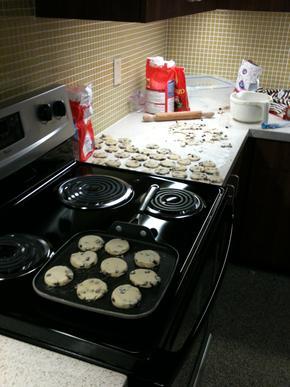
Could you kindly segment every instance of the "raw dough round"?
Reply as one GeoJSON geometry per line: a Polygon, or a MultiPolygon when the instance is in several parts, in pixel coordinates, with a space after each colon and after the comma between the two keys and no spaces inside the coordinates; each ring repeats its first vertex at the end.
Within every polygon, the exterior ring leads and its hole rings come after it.
{"type": "Polygon", "coordinates": [[[188,154],[187,157],[189,159],[192,161],[196,161],[200,160],[200,157],[194,154],[188,154]]]}
{"type": "Polygon", "coordinates": [[[96,252],[92,251],[81,251],[83,252],[79,252],[73,253],[70,257],[70,262],[72,266],[78,269],[86,269],[90,268],[96,264],[98,258],[96,252]]]}
{"type": "Polygon", "coordinates": [[[187,171],[187,167],[182,165],[176,165],[171,169],[174,171],[183,172],[187,171]]]}
{"type": "Polygon", "coordinates": [[[143,148],[139,150],[140,153],[148,156],[153,153],[155,153],[155,151],[151,149],[147,148],[143,148]]]}
{"type": "Polygon", "coordinates": [[[118,308],[123,309],[127,309],[135,307],[141,300],[142,296],[142,295],[139,289],[129,284],[123,284],[125,285],[121,285],[114,289],[111,296],[111,300],[113,305],[118,308]]]}
{"type": "Polygon", "coordinates": [[[135,253],[134,258],[135,263],[138,267],[145,268],[153,268],[159,265],[160,263],[160,257],[159,253],[153,250],[142,250],[135,253]]]}
{"type": "Polygon", "coordinates": [[[140,150],[136,147],[132,145],[130,145],[126,147],[125,150],[126,152],[133,153],[138,153],[139,151],[140,150]]]}
{"type": "Polygon", "coordinates": [[[219,170],[215,167],[204,167],[204,172],[209,175],[219,175],[219,170]]]}
{"type": "Polygon", "coordinates": [[[112,160],[107,160],[106,162],[106,166],[113,167],[117,168],[120,167],[121,163],[119,160],[114,160],[110,159],[112,160]]]}
{"type": "Polygon", "coordinates": [[[129,250],[130,246],[127,240],[121,239],[116,238],[109,241],[105,244],[105,251],[114,256],[116,256],[121,255],[125,253],[129,250]]]}
{"type": "Polygon", "coordinates": [[[181,158],[179,155],[175,154],[171,153],[173,154],[169,154],[168,157],[167,155],[168,159],[173,160],[177,160],[181,158]]]}
{"type": "Polygon", "coordinates": [[[114,145],[110,145],[112,146],[109,146],[104,149],[105,151],[105,152],[109,153],[113,153],[118,151],[120,149],[116,146],[114,145]]]}
{"type": "Polygon", "coordinates": [[[91,158],[91,162],[94,164],[98,165],[105,166],[106,164],[107,159],[105,158],[93,158],[95,157],[91,158]]]}
{"type": "Polygon", "coordinates": [[[132,142],[133,141],[129,138],[123,137],[125,138],[120,138],[117,140],[121,143],[128,144],[132,142]]]}
{"type": "Polygon", "coordinates": [[[105,141],[104,141],[106,145],[110,146],[115,145],[117,144],[117,140],[116,140],[112,138],[107,138],[109,139],[105,139],[105,141]]]}
{"type": "Polygon", "coordinates": [[[158,149],[159,147],[159,145],[157,144],[148,144],[147,143],[146,148],[151,149],[158,149]]]}
{"type": "Polygon", "coordinates": [[[54,287],[60,286],[64,286],[71,282],[74,276],[73,272],[69,267],[65,266],[58,265],[53,267],[46,271],[44,278],[44,282],[49,286],[54,287]]]}
{"type": "Polygon", "coordinates": [[[199,163],[200,166],[207,167],[216,167],[216,164],[210,160],[205,160],[207,161],[203,161],[199,163]]]}
{"type": "Polygon", "coordinates": [[[113,139],[111,135],[103,134],[101,134],[100,138],[104,140],[105,141],[111,139],[113,139]]]}
{"type": "Polygon", "coordinates": [[[197,173],[195,172],[204,172],[205,168],[199,165],[192,165],[191,167],[190,165],[190,169],[189,167],[190,171],[197,173]]]}
{"type": "Polygon", "coordinates": [[[93,153],[93,157],[98,158],[106,158],[107,156],[106,152],[100,151],[94,151],[93,153]]]}
{"type": "Polygon", "coordinates": [[[166,159],[166,155],[155,153],[150,154],[149,156],[151,159],[161,161],[166,159]]]}
{"type": "Polygon", "coordinates": [[[77,284],[76,288],[76,292],[79,299],[87,301],[94,301],[99,299],[104,296],[105,292],[106,294],[108,290],[107,284],[103,281],[97,278],[89,278],[78,284],[77,284]]]}
{"type": "Polygon", "coordinates": [[[94,139],[95,146],[97,144],[102,144],[103,143],[103,139],[99,138],[101,137],[95,136],[94,139]]]}
{"type": "Polygon", "coordinates": [[[149,269],[136,269],[132,271],[131,271],[129,276],[130,280],[133,284],[133,285],[138,286],[144,288],[150,288],[155,286],[161,282],[161,278],[153,271],[149,269]]]}
{"type": "Polygon", "coordinates": [[[163,167],[159,167],[155,169],[155,173],[159,175],[164,175],[169,174],[170,170],[167,168],[163,167]]]}
{"type": "Polygon", "coordinates": [[[202,180],[206,180],[207,178],[206,174],[199,172],[193,172],[190,177],[192,180],[196,180],[198,181],[202,180]]]}
{"type": "Polygon", "coordinates": [[[151,160],[153,159],[145,161],[143,165],[145,166],[143,167],[152,168],[157,168],[159,166],[159,162],[155,160],[151,160]]]}
{"type": "Polygon", "coordinates": [[[160,165],[167,168],[174,168],[175,164],[176,165],[175,161],[169,160],[164,160],[162,161],[161,161],[160,165]]]}
{"type": "Polygon", "coordinates": [[[121,151],[117,151],[119,152],[114,153],[114,156],[117,158],[128,158],[130,154],[127,152],[121,151]]]}
{"type": "Polygon", "coordinates": [[[126,161],[125,165],[130,168],[137,168],[141,166],[139,165],[141,165],[139,161],[130,159],[126,161]]]}
{"type": "Polygon", "coordinates": [[[157,153],[162,154],[167,154],[171,153],[171,150],[168,148],[159,148],[158,150],[157,148],[157,153]]]}
{"type": "Polygon", "coordinates": [[[187,165],[191,164],[191,160],[187,158],[183,159],[181,159],[177,160],[177,163],[181,165],[187,165]]]}
{"type": "Polygon", "coordinates": [[[131,156],[131,158],[132,160],[143,161],[147,160],[147,156],[143,154],[138,153],[131,156]]]}
{"type": "Polygon", "coordinates": [[[130,144],[128,143],[119,143],[118,146],[120,149],[124,149],[130,146],[130,144]]]}
{"type": "Polygon", "coordinates": [[[84,251],[88,251],[88,250],[92,251],[96,251],[100,250],[103,246],[104,245],[104,241],[100,236],[94,235],[85,235],[79,239],[78,246],[80,250],[84,251]]]}
{"type": "Polygon", "coordinates": [[[127,262],[124,260],[119,258],[113,257],[106,259],[102,261],[100,268],[101,273],[108,276],[116,278],[121,276],[127,272],[128,268],[127,262]]]}
{"type": "Polygon", "coordinates": [[[185,179],[187,178],[187,174],[186,172],[173,170],[171,173],[172,177],[181,179],[185,179]]]}

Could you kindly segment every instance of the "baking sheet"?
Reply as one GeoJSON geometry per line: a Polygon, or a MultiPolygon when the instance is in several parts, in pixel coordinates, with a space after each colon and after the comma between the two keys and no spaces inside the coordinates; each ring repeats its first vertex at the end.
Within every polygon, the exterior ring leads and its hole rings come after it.
{"type": "MultiPolygon", "coordinates": [[[[196,140],[198,141],[203,139],[202,135],[206,134],[206,141],[202,141],[197,145],[188,145],[183,148],[180,144],[178,136],[172,134],[170,128],[177,123],[173,122],[142,122],[142,117],[143,113],[132,113],[125,117],[97,135],[97,138],[103,134],[111,136],[116,139],[123,137],[127,137],[131,139],[133,144],[139,148],[143,148],[148,144],[156,143],[162,148],[170,148],[174,153],[178,154],[185,159],[189,153],[199,156],[200,160],[191,164],[197,164],[201,161],[210,160],[215,163],[219,171],[222,181],[217,185],[222,185],[223,181],[226,177],[239,148],[244,141],[248,129],[233,130],[233,124],[231,120],[229,112],[225,111],[220,114],[217,111],[212,119],[178,121],[180,125],[193,125],[205,124],[202,130],[196,131],[196,140]],[[206,131],[212,132],[213,130],[221,131],[228,136],[228,140],[211,142],[207,141],[212,134],[206,131]],[[222,146],[231,143],[232,147],[223,148],[222,146]]],[[[148,170],[141,165],[133,170],[155,174],[154,169],[148,170]]],[[[132,169],[125,166],[126,159],[120,159],[121,163],[120,169],[132,169]]],[[[191,180],[191,173],[188,166],[187,171],[188,173],[187,178],[181,180],[191,180]]],[[[107,153],[107,159],[115,159],[113,153],[107,153]]],[[[170,173],[164,176],[172,177],[170,173]]],[[[91,156],[88,162],[91,162],[92,158],[91,156]]],[[[203,182],[212,184],[210,181],[203,182]]]]}
{"type": "Polygon", "coordinates": [[[113,316],[130,319],[142,318],[150,314],[155,310],[162,299],[171,281],[175,271],[178,260],[178,252],[172,247],[155,242],[142,241],[122,235],[105,234],[96,230],[77,233],[61,247],[47,264],[38,272],[33,281],[33,287],[37,294],[52,301],[98,313],[113,316]],[[123,255],[128,265],[128,272],[119,278],[113,278],[107,277],[100,272],[100,266],[102,261],[111,256],[103,248],[97,252],[98,257],[98,261],[96,265],[89,269],[76,269],[70,263],[70,255],[78,251],[78,242],[81,237],[86,235],[96,235],[100,236],[104,239],[105,243],[114,238],[122,238],[127,240],[130,245],[130,250],[123,255]],[[118,286],[124,284],[131,284],[129,277],[129,272],[137,268],[134,262],[134,253],[145,249],[149,249],[157,251],[161,255],[160,265],[156,268],[152,269],[161,277],[161,283],[155,287],[149,288],[139,288],[142,294],[142,299],[138,306],[131,309],[118,309],[112,304],[110,299],[112,291],[118,286]],[[75,288],[77,284],[87,279],[92,277],[101,279],[107,283],[108,287],[108,291],[101,299],[91,302],[80,300],[77,296],[75,288]],[[67,285],[60,287],[50,287],[45,284],[44,280],[44,276],[47,270],[56,265],[64,265],[70,268],[74,273],[74,279],[67,285]]]}

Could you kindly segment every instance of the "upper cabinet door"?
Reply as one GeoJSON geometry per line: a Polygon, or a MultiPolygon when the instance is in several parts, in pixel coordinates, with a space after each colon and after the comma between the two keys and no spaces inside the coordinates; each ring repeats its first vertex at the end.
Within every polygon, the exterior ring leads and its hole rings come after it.
{"type": "Polygon", "coordinates": [[[144,17],[144,21],[151,21],[165,19],[197,13],[216,9],[216,0],[144,0],[142,5],[146,7],[143,11],[144,17]]]}
{"type": "Polygon", "coordinates": [[[133,22],[148,22],[181,16],[216,9],[216,0],[103,0],[105,1],[97,0],[50,0],[46,1],[42,0],[35,0],[36,16],[62,18],[78,19],[99,20],[124,21],[133,22]]]}
{"type": "Polygon", "coordinates": [[[264,11],[289,12],[290,10],[290,0],[245,0],[241,1],[235,0],[217,0],[217,7],[221,9],[245,10],[264,11]]]}

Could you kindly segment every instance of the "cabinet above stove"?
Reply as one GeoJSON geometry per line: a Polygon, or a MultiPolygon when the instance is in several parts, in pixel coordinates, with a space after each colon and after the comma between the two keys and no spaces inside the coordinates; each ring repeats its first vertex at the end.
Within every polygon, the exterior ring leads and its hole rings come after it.
{"type": "Polygon", "coordinates": [[[143,23],[183,16],[218,9],[245,10],[257,11],[290,12],[290,6],[289,0],[270,0],[266,2],[262,1],[247,0],[243,2],[239,2],[232,0],[121,0],[94,1],[86,0],[81,1],[71,0],[63,0],[60,2],[56,0],[45,1],[41,0],[35,0],[36,16],[43,17],[74,19],[101,20],[131,22],[139,22],[143,23]]]}
{"type": "Polygon", "coordinates": [[[36,0],[35,4],[36,8],[36,16],[62,18],[78,19],[101,20],[121,21],[130,22],[149,22],[202,12],[212,10],[216,8],[216,0],[121,0],[94,1],[86,0],[81,1],[69,0],[62,0],[61,2],[57,0],[50,0],[49,2],[41,0],[36,0]]]}

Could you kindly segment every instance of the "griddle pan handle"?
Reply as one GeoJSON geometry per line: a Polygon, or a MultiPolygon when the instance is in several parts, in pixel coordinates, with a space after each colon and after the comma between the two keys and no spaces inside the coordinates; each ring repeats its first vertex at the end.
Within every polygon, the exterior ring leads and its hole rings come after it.
{"type": "Polygon", "coordinates": [[[152,184],[149,189],[138,211],[138,214],[129,222],[134,222],[138,224],[139,224],[139,220],[142,213],[143,214],[147,207],[150,201],[155,194],[155,193],[159,188],[160,187],[156,184],[152,184]]]}
{"type": "Polygon", "coordinates": [[[152,231],[148,228],[139,224],[139,220],[140,216],[144,212],[155,193],[160,187],[156,184],[152,184],[149,189],[140,207],[136,216],[128,222],[119,222],[117,221],[112,224],[109,229],[109,232],[125,237],[138,238],[136,239],[141,240],[149,242],[156,242],[152,231]]]}
{"type": "Polygon", "coordinates": [[[118,236],[126,238],[138,239],[140,241],[144,240],[142,241],[152,242],[156,243],[154,236],[151,230],[148,228],[144,226],[133,223],[124,222],[120,222],[116,221],[117,222],[113,222],[109,229],[109,232],[115,235],[120,235],[118,236]]]}
{"type": "Polygon", "coordinates": [[[152,184],[149,189],[144,200],[141,205],[138,212],[141,213],[146,209],[151,199],[154,195],[155,193],[159,188],[160,187],[156,184],[152,184]]]}

